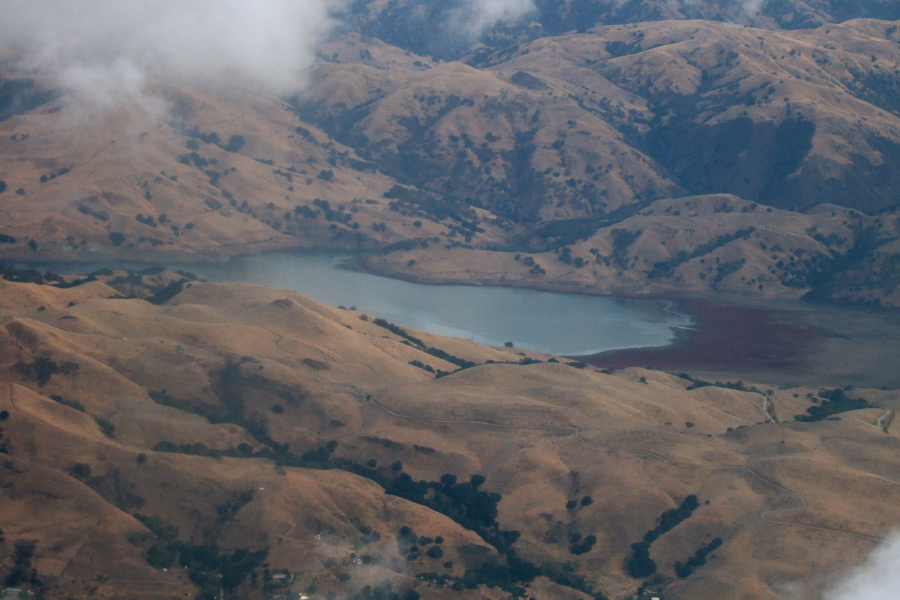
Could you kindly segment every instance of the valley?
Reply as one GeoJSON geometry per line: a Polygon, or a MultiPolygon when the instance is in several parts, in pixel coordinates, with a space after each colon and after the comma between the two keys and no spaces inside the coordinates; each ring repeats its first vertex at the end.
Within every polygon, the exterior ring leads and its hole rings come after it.
{"type": "Polygon", "coordinates": [[[859,600],[875,593],[847,576],[862,565],[881,570],[866,583],[888,589],[900,523],[897,414],[900,398],[900,19],[895,2],[812,0],[540,0],[483,4],[458,0],[366,0],[214,4],[61,2],[52,10],[13,0],[0,6],[0,581],[34,599],[527,600],[859,600]],[[351,256],[352,272],[301,264],[300,256],[351,256]]]}

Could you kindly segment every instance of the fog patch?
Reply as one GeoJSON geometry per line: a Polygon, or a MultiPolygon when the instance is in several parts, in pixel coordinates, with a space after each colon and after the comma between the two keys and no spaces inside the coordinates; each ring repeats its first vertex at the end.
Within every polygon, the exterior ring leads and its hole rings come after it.
{"type": "Polygon", "coordinates": [[[742,4],[745,12],[749,15],[754,16],[758,14],[762,8],[764,0],[744,0],[742,4]]]}
{"type": "MultiPolygon", "coordinates": [[[[735,4],[739,4],[742,10],[747,16],[752,17],[758,16],[766,0],[740,0],[735,4]]],[[[684,4],[696,7],[699,5],[709,4],[709,0],[679,0],[684,4]]]]}
{"type": "Polygon", "coordinates": [[[450,28],[456,30],[470,41],[474,41],[489,28],[502,23],[513,23],[524,18],[535,10],[534,0],[465,0],[461,6],[453,11],[450,18],[450,28]]]}
{"type": "Polygon", "coordinates": [[[250,86],[280,95],[294,91],[304,84],[304,73],[314,60],[316,47],[335,26],[330,12],[340,9],[344,0],[178,0],[60,0],[38,3],[25,0],[6,0],[0,4],[0,52],[18,58],[19,66],[47,73],[76,97],[104,109],[130,101],[144,105],[152,87],[159,84],[199,84],[210,87],[250,86]]]}
{"type": "Polygon", "coordinates": [[[822,596],[823,600],[895,600],[900,592],[900,532],[894,532],[877,548],[872,552],[866,563],[855,569],[839,584],[822,596]]]}

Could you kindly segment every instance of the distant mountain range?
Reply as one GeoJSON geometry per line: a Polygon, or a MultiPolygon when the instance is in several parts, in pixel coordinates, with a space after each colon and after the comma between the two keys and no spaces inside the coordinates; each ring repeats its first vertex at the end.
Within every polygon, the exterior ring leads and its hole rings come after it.
{"type": "Polygon", "coordinates": [[[513,23],[506,21],[467,35],[460,35],[466,17],[475,12],[473,5],[464,1],[356,0],[349,10],[354,27],[362,33],[418,54],[435,56],[444,59],[458,59],[481,47],[497,50],[510,45],[575,31],[580,32],[603,25],[616,25],[675,20],[705,20],[734,23],[770,29],[814,29],[825,25],[863,18],[893,21],[900,19],[900,6],[889,0],[730,0],[535,0],[531,6],[525,2],[499,3],[510,10],[518,9],[521,18],[513,23]]]}

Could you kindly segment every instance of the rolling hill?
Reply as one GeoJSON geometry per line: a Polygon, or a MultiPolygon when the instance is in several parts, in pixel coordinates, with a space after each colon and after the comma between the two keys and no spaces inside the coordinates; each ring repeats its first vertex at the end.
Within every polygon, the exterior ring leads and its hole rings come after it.
{"type": "Polygon", "coordinates": [[[814,599],[889,537],[900,520],[895,415],[900,403],[893,374],[900,289],[900,18],[896,2],[817,0],[541,0],[504,3],[506,15],[479,14],[471,1],[356,0],[309,17],[326,30],[302,86],[281,94],[246,85],[241,64],[225,82],[127,70],[132,94],[102,86],[102,65],[90,64],[78,86],[0,35],[0,578],[44,598],[323,598],[337,600],[565,599],[814,599]],[[805,306],[805,317],[782,333],[823,340],[780,386],[765,378],[769,362],[726,382],[720,364],[692,365],[686,374],[646,368],[601,368],[586,362],[412,331],[359,311],[329,307],[292,292],[239,283],[215,284],[160,267],[62,276],[10,265],[37,261],[183,263],[300,247],[354,251],[368,270],[415,281],[520,286],[575,293],[736,300],[754,305],[760,329],[781,324],[761,307],[805,306]],[[866,313],[817,308],[816,301],[880,308],[866,313]]]}
{"type": "MultiPolygon", "coordinates": [[[[835,390],[708,385],[655,370],[599,371],[571,361],[389,327],[357,312],[330,308],[292,293],[249,285],[190,282],[162,305],[123,296],[115,288],[126,278],[114,273],[70,288],[2,281],[2,493],[2,566],[10,580],[55,598],[80,595],[108,598],[217,593],[252,598],[289,591],[365,598],[365,586],[423,598],[483,597],[502,598],[518,587],[534,598],[620,598],[643,585],[684,599],[724,592],[738,598],[778,598],[783,586],[795,585],[811,593],[876,545],[897,520],[896,435],[885,416],[899,407],[896,391],[854,390],[845,394],[877,405],[805,423],[792,418],[847,401],[835,390]],[[628,576],[642,564],[633,548],[644,536],[654,578],[628,576]],[[708,560],[688,563],[697,550],[708,547],[708,560]]],[[[146,292],[169,278],[169,274],[131,276],[146,292]]]]}
{"type": "MultiPolygon", "coordinates": [[[[585,261],[608,257],[614,231],[642,232],[639,245],[653,248],[635,265],[618,255],[614,271],[624,276],[610,282],[608,267],[566,276],[590,289],[789,296],[896,305],[900,110],[896,102],[900,56],[896,23],[863,19],[811,29],[766,29],[715,21],[675,20],[609,25],[518,42],[493,52],[488,46],[454,61],[418,55],[381,39],[351,31],[322,46],[307,89],[291,99],[237,89],[213,90],[161,84],[149,91],[163,109],[121,105],[113,111],[93,112],[48,79],[7,70],[0,150],[3,211],[0,256],[7,259],[201,259],[290,247],[327,247],[408,252],[425,245],[442,260],[491,252],[489,263],[507,265],[503,279],[521,279],[511,255],[596,249],[585,261]],[[690,220],[674,218],[682,202],[724,194],[735,207],[765,215],[766,238],[751,247],[722,240],[757,223],[752,216],[724,228],[713,201],[699,203],[690,220]],[[654,264],[678,264],[707,253],[710,244],[725,247],[728,273],[689,273],[652,277],[654,264]],[[762,246],[783,248],[770,254],[762,246]]],[[[537,269],[525,281],[536,287],[553,286],[537,269]]],[[[405,255],[388,255],[381,267],[409,262],[405,255]]]]}

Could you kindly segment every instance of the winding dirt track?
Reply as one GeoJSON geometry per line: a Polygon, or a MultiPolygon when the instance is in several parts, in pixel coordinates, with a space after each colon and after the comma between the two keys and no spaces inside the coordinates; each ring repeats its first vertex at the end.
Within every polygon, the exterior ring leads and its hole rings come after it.
{"type": "Polygon", "coordinates": [[[876,425],[882,428],[885,433],[889,433],[889,430],[895,416],[895,412],[891,410],[887,409],[883,415],[876,420],[876,425]]]}
{"type": "Polygon", "coordinates": [[[779,422],[775,414],[774,405],[771,399],[766,395],[762,393],[758,393],[762,398],[762,409],[765,422],[771,424],[778,424],[779,422]]]}

